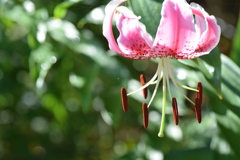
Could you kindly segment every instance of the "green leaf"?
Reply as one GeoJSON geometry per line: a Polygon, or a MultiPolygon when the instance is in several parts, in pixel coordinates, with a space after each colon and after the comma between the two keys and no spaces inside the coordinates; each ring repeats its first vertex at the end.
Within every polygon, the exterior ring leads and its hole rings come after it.
{"type": "Polygon", "coordinates": [[[65,107],[63,103],[56,97],[54,96],[56,95],[50,94],[46,94],[42,96],[41,102],[44,108],[45,108],[51,112],[52,112],[55,117],[60,123],[64,124],[66,121],[67,116],[67,112],[65,107]]]}
{"type": "Polygon", "coordinates": [[[230,59],[227,56],[223,55],[221,56],[222,64],[222,73],[223,91],[224,89],[223,96],[223,100],[224,100],[233,105],[239,106],[240,102],[240,87],[239,89],[240,83],[239,79],[240,75],[240,68],[230,59]]]}
{"type": "Polygon", "coordinates": [[[218,136],[214,136],[211,143],[211,148],[213,151],[213,159],[216,160],[237,160],[237,157],[233,154],[231,149],[228,143],[224,138],[223,136],[217,135],[218,136]]]}
{"type": "Polygon", "coordinates": [[[75,0],[73,1],[66,1],[59,4],[55,7],[54,12],[54,17],[57,18],[61,19],[62,18],[66,15],[67,11],[68,8],[75,4],[80,2],[81,1],[83,0],[75,0]]]}
{"type": "MultiPolygon", "coordinates": [[[[226,154],[231,157],[232,160],[236,155],[236,159],[240,159],[239,146],[240,142],[239,138],[240,130],[240,109],[239,105],[240,101],[240,88],[239,90],[240,83],[238,79],[239,79],[240,75],[240,68],[230,59],[226,56],[225,55],[221,55],[222,67],[222,91],[223,89],[222,95],[223,99],[221,100],[217,99],[210,94],[209,93],[210,98],[209,105],[214,113],[220,130],[223,138],[226,142],[226,145],[230,147],[230,149],[226,150],[226,151],[230,152],[226,154]]],[[[217,152],[218,148],[220,147],[214,147],[215,152],[216,152],[216,156],[220,156],[221,153],[217,152]]]]}
{"type": "Polygon", "coordinates": [[[239,17],[237,27],[236,33],[233,41],[233,45],[230,55],[234,62],[239,66],[240,66],[240,44],[239,46],[240,42],[240,14],[239,12],[239,17]]]}
{"type": "Polygon", "coordinates": [[[77,30],[76,26],[75,26],[71,23],[65,20],[58,19],[54,19],[49,21],[46,23],[46,26],[48,30],[49,34],[54,40],[58,41],[58,42],[63,44],[63,46],[69,46],[71,49],[73,45],[73,43],[78,43],[80,40],[79,35],[80,35],[78,30],[77,30]]]}
{"type": "Polygon", "coordinates": [[[239,137],[240,131],[240,119],[235,113],[230,110],[229,110],[227,105],[221,101],[213,98],[212,96],[211,98],[210,105],[212,109],[215,113],[215,116],[219,127],[224,138],[231,148],[239,160],[240,158],[239,147],[240,141],[239,137]]]}
{"type": "Polygon", "coordinates": [[[85,66],[85,68],[82,68],[81,71],[81,75],[85,77],[86,81],[84,85],[80,90],[81,96],[82,97],[81,102],[84,111],[88,111],[91,103],[92,101],[92,92],[94,87],[97,87],[94,84],[95,81],[99,72],[99,67],[95,64],[90,65],[92,66],[85,66]]]}
{"type": "Polygon", "coordinates": [[[210,54],[203,56],[198,59],[199,69],[200,70],[201,70],[207,80],[213,87],[217,93],[220,99],[222,98],[221,87],[221,64],[220,53],[218,49],[219,48],[216,48],[212,50],[210,54]]]}
{"type": "Polygon", "coordinates": [[[51,67],[57,60],[58,55],[56,53],[53,49],[52,45],[49,43],[44,43],[34,50],[32,50],[29,60],[30,72],[30,74],[35,81],[36,79],[36,87],[40,94],[44,83],[45,76],[46,76],[48,72],[51,67]]]}
{"type": "Polygon", "coordinates": [[[177,160],[175,159],[182,160],[188,160],[192,159],[197,160],[208,159],[212,159],[212,153],[209,147],[205,147],[201,148],[193,149],[177,151],[173,151],[168,154],[163,158],[166,160],[177,160]]]}
{"type": "Polygon", "coordinates": [[[113,123],[112,125],[115,127],[119,126],[121,113],[123,112],[121,106],[121,100],[119,90],[120,89],[116,87],[112,87],[112,89],[106,90],[108,91],[101,94],[102,100],[104,100],[105,105],[105,109],[111,114],[111,118],[113,123]],[[113,107],[114,106],[116,107],[113,107]]]}
{"type": "MultiPolygon", "coordinates": [[[[120,79],[125,78],[129,75],[129,71],[127,70],[126,66],[124,66],[119,62],[115,56],[112,56],[112,52],[107,52],[101,47],[103,47],[101,43],[100,44],[96,37],[91,37],[90,39],[88,35],[92,33],[93,32],[83,30],[82,34],[81,35],[81,43],[77,44],[74,44],[74,50],[76,53],[80,53],[92,59],[97,65],[103,69],[102,72],[102,73],[109,74],[111,78],[117,81],[120,79]]],[[[111,80],[110,82],[108,78],[107,80],[106,78],[105,83],[111,83],[111,80]]]]}
{"type": "Polygon", "coordinates": [[[191,67],[202,72],[205,78],[211,85],[214,88],[220,99],[222,98],[221,87],[221,62],[220,55],[221,55],[217,47],[208,54],[195,59],[179,60],[177,60],[181,63],[191,67]]]}
{"type": "Polygon", "coordinates": [[[159,3],[154,1],[146,0],[130,0],[132,1],[128,1],[135,15],[140,16],[142,16],[141,17],[140,21],[145,25],[148,32],[153,38],[155,37],[157,30],[158,27],[160,22],[161,17],[160,13],[162,5],[159,3]]]}

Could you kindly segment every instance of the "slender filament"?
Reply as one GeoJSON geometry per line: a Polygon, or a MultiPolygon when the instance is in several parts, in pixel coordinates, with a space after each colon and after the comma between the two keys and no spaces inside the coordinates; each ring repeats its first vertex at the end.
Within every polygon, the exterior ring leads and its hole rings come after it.
{"type": "Polygon", "coordinates": [[[128,96],[142,90],[152,84],[155,84],[155,81],[161,69],[161,67],[159,64],[156,72],[152,79],[147,83],[143,86],[138,89],[133,91],[133,92],[128,93],[127,96],[128,96]]]}

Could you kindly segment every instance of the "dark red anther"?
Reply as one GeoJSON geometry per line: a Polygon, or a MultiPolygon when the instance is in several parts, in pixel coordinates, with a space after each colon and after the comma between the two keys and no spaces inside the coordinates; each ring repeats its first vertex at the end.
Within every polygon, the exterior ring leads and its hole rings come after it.
{"type": "Polygon", "coordinates": [[[148,121],[149,113],[148,108],[146,103],[143,103],[142,105],[142,109],[143,121],[144,127],[147,128],[148,126],[148,121]]]}
{"type": "Polygon", "coordinates": [[[176,98],[172,98],[172,109],[174,121],[175,124],[178,125],[178,110],[176,98]]]}
{"type": "MultiPolygon", "coordinates": [[[[142,73],[140,76],[140,82],[143,87],[146,83],[146,80],[144,75],[142,73]]],[[[146,100],[148,93],[147,88],[145,88],[142,90],[143,96],[146,100]]]]}
{"type": "Polygon", "coordinates": [[[200,122],[201,124],[201,102],[199,98],[196,98],[195,101],[195,110],[196,118],[199,124],[200,122]]]}
{"type": "Polygon", "coordinates": [[[128,101],[126,89],[123,87],[121,88],[121,92],[122,106],[123,110],[125,113],[128,109],[128,101]]]}
{"type": "Polygon", "coordinates": [[[198,82],[197,91],[198,89],[197,96],[197,97],[200,101],[200,107],[202,104],[202,86],[201,82],[198,82]]]}

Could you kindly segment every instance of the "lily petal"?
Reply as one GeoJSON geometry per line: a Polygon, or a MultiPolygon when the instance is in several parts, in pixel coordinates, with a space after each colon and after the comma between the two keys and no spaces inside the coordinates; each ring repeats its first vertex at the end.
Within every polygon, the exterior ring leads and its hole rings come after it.
{"type": "Polygon", "coordinates": [[[106,38],[109,44],[109,48],[114,51],[118,53],[122,53],[122,52],[119,47],[115,40],[112,29],[112,24],[113,16],[117,7],[122,3],[128,0],[113,0],[109,2],[105,9],[105,14],[106,12],[105,18],[103,22],[103,34],[106,38]]]}
{"type": "Polygon", "coordinates": [[[120,34],[117,40],[122,53],[119,54],[127,58],[134,59],[147,59],[152,58],[148,56],[152,45],[152,40],[151,36],[147,33],[145,25],[144,25],[140,22],[139,21],[140,17],[137,17],[132,11],[125,7],[121,7],[123,6],[117,8],[117,12],[118,14],[116,18],[117,23],[117,27],[120,33],[120,34]]]}
{"type": "Polygon", "coordinates": [[[193,58],[193,54],[198,44],[198,36],[196,33],[193,14],[189,4],[184,0],[164,0],[161,13],[162,17],[160,23],[152,49],[151,53],[157,57],[168,57],[176,59],[186,59],[193,58]]]}
{"type": "Polygon", "coordinates": [[[198,47],[197,47],[195,52],[200,56],[206,54],[208,54],[218,43],[220,39],[220,34],[221,30],[219,26],[217,24],[216,20],[214,16],[209,16],[209,15],[200,5],[193,3],[191,3],[192,9],[193,14],[195,14],[196,24],[196,28],[200,33],[201,36],[198,43],[198,47]]]}

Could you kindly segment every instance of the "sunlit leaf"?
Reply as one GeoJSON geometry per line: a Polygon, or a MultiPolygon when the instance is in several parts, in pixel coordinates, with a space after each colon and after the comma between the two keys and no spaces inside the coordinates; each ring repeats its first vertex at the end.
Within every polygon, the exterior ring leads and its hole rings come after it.
{"type": "Polygon", "coordinates": [[[222,64],[222,73],[223,91],[224,89],[223,96],[223,100],[224,100],[233,105],[239,106],[240,102],[240,87],[239,89],[240,83],[239,79],[240,75],[240,69],[232,60],[227,57],[223,55],[221,56],[222,64]]]}
{"type": "Polygon", "coordinates": [[[80,36],[79,32],[75,26],[71,23],[67,21],[59,19],[53,19],[55,20],[51,20],[46,23],[47,28],[50,35],[53,39],[64,45],[72,47],[74,43],[78,43],[80,40],[79,36],[80,36]]]}
{"type": "Polygon", "coordinates": [[[64,124],[66,121],[67,116],[67,112],[65,107],[62,102],[58,100],[58,98],[51,94],[46,94],[42,97],[41,102],[45,108],[49,110],[51,112],[52,112],[55,117],[60,123],[64,124]]]}
{"type": "Polygon", "coordinates": [[[212,98],[213,100],[210,105],[213,110],[216,114],[216,118],[217,122],[222,134],[233,151],[234,153],[238,158],[238,159],[240,158],[239,149],[239,145],[240,141],[238,137],[240,133],[240,118],[233,112],[227,108],[227,105],[226,105],[220,101],[214,100],[214,98],[212,98]]]}
{"type": "Polygon", "coordinates": [[[239,16],[236,33],[233,41],[233,45],[230,55],[234,62],[239,66],[240,66],[240,44],[239,46],[240,42],[240,13],[239,16]]]}
{"type": "Polygon", "coordinates": [[[59,4],[55,7],[54,12],[54,17],[56,18],[60,18],[60,19],[64,17],[66,15],[67,11],[67,9],[73,5],[82,1],[83,0],[76,0],[72,1],[66,1],[59,4]]]}
{"type": "MultiPolygon", "coordinates": [[[[222,92],[222,100],[216,99],[215,97],[211,97],[210,104],[209,104],[211,108],[215,113],[216,119],[224,139],[231,149],[225,150],[229,152],[225,155],[230,155],[234,157],[235,155],[239,160],[240,156],[240,155],[238,151],[238,147],[240,142],[238,136],[240,133],[240,105],[239,107],[240,101],[240,92],[239,88],[240,82],[238,81],[238,77],[240,77],[240,70],[239,68],[234,62],[224,55],[221,55],[222,67],[222,88],[224,92],[222,92]],[[233,150],[234,155],[230,154],[233,150]]],[[[217,152],[218,154],[222,154],[217,152]]]]}
{"type": "Polygon", "coordinates": [[[233,152],[232,154],[232,150],[228,143],[229,142],[226,142],[225,138],[219,135],[218,136],[214,136],[211,143],[211,150],[213,151],[212,155],[213,153],[213,158],[211,159],[218,160],[224,160],[228,159],[232,160],[236,160],[238,159],[234,154],[233,152]]]}
{"type": "Polygon", "coordinates": [[[36,88],[40,91],[42,88],[44,84],[44,80],[46,75],[53,64],[56,63],[58,55],[54,52],[52,45],[48,43],[44,43],[34,50],[32,52],[29,61],[30,69],[30,73],[32,77],[32,78],[36,80],[36,88]]]}
{"type": "Polygon", "coordinates": [[[200,57],[200,59],[198,59],[199,67],[201,68],[199,68],[202,72],[206,78],[207,80],[213,87],[216,91],[220,99],[222,97],[221,88],[221,64],[220,53],[218,49],[216,48],[213,50],[212,50],[210,54],[200,57]]]}

